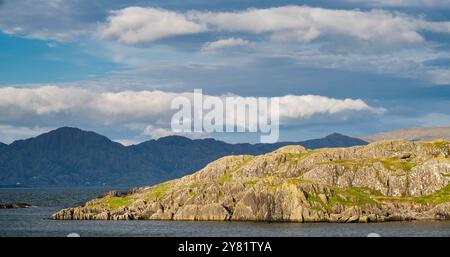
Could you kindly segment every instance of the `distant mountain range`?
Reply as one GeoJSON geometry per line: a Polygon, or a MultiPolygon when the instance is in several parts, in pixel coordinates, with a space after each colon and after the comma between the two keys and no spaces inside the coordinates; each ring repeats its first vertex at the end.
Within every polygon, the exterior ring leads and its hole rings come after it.
{"type": "Polygon", "coordinates": [[[445,139],[450,140],[450,127],[437,127],[433,128],[409,128],[396,130],[387,132],[379,133],[364,137],[361,138],[368,142],[373,142],[377,141],[388,140],[403,139],[411,141],[428,141],[438,139],[445,139]]]}
{"type": "Polygon", "coordinates": [[[185,175],[200,169],[210,162],[224,156],[244,154],[257,155],[270,152],[282,146],[293,144],[312,149],[327,147],[346,147],[358,145],[367,145],[366,141],[335,133],[323,138],[299,142],[286,142],[271,144],[231,144],[212,139],[205,139],[193,140],[179,136],[171,136],[144,142],[138,145],[126,146],[112,141],[106,137],[93,132],[84,131],[76,128],[63,127],[30,139],[16,141],[9,145],[0,144],[0,186],[58,187],[91,186],[137,186],[153,184],[185,175]]]}

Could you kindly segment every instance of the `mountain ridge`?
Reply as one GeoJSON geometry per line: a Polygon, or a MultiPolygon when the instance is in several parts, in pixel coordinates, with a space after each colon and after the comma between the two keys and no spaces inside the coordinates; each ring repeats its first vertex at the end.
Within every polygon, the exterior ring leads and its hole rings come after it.
{"type": "Polygon", "coordinates": [[[359,137],[368,142],[373,142],[385,140],[392,140],[403,139],[411,141],[427,141],[439,139],[445,139],[450,140],[450,126],[446,127],[428,127],[408,128],[400,129],[378,133],[363,137],[359,137]]]}
{"type": "MultiPolygon", "coordinates": [[[[0,185],[47,186],[136,186],[156,183],[182,176],[193,172],[203,167],[208,163],[226,155],[235,154],[246,154],[257,155],[269,152],[284,145],[291,144],[293,142],[284,142],[272,144],[231,144],[213,139],[191,139],[179,136],[172,136],[146,141],[136,145],[126,146],[111,140],[104,136],[94,132],[71,127],[63,127],[28,139],[15,141],[9,145],[0,147],[0,185]]],[[[309,148],[314,148],[315,143],[318,147],[333,147],[350,145],[364,145],[368,142],[338,134],[324,138],[324,143],[319,139],[293,143],[297,144],[304,144],[309,148]]]]}

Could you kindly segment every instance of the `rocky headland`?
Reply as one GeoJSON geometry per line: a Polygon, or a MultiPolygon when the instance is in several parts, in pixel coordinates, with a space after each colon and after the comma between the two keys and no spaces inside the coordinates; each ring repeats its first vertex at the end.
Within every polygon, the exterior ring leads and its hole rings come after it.
{"type": "Polygon", "coordinates": [[[30,204],[22,203],[7,203],[3,204],[0,204],[0,209],[12,209],[27,208],[31,206],[30,204]]]}
{"type": "Polygon", "coordinates": [[[450,219],[450,142],[443,140],[428,142],[413,142],[401,140],[377,142],[368,145],[345,148],[328,148],[309,150],[299,146],[286,146],[267,154],[257,156],[243,155],[222,157],[194,174],[153,186],[134,189],[124,193],[111,192],[88,202],[83,206],[64,209],[52,215],[53,219],[64,220],[125,220],[140,219],[163,220],[268,221],[304,222],[374,222],[416,220],[441,220],[450,219]]]}

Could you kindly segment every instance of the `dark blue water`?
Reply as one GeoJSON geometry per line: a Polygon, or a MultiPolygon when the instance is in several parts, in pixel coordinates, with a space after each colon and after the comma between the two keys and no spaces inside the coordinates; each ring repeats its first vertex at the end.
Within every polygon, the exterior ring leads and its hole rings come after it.
{"type": "Polygon", "coordinates": [[[427,222],[403,222],[355,224],[307,223],[308,224],[290,223],[266,223],[244,222],[191,222],[157,221],[55,221],[49,219],[50,215],[62,208],[81,204],[111,189],[0,189],[0,202],[5,203],[19,202],[32,203],[33,207],[22,209],[0,209],[0,236],[65,236],[71,233],[77,233],[83,236],[222,236],[357,236],[365,237],[370,233],[377,233],[383,236],[450,236],[450,222],[445,221],[427,222]]]}

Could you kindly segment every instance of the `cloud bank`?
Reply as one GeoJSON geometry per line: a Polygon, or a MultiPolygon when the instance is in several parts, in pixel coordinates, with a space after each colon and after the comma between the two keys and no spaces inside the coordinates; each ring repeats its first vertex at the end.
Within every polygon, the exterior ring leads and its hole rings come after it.
{"type": "Polygon", "coordinates": [[[371,6],[382,7],[428,7],[433,8],[446,7],[450,7],[450,2],[446,0],[343,0],[344,2],[362,4],[371,6]]]}
{"type": "MultiPolygon", "coordinates": [[[[171,117],[177,110],[171,109],[171,101],[176,97],[182,96],[192,99],[194,93],[190,92],[179,93],[159,91],[125,91],[115,92],[95,91],[77,87],[42,86],[33,88],[24,88],[8,87],[0,88],[0,107],[2,111],[0,118],[0,124],[10,125],[28,120],[36,127],[56,127],[82,120],[91,127],[100,126],[117,126],[130,129],[142,129],[141,133],[145,135],[170,135],[170,127],[171,117]]],[[[334,118],[338,118],[342,115],[348,116],[364,114],[365,115],[378,115],[383,113],[385,109],[371,106],[359,99],[337,99],[314,95],[289,95],[280,97],[280,120],[282,126],[312,120],[316,116],[326,116],[332,123],[334,118]]]]}
{"type": "Polygon", "coordinates": [[[426,21],[421,18],[400,13],[381,10],[362,11],[358,10],[339,10],[309,7],[305,6],[285,6],[262,9],[249,9],[242,11],[226,12],[191,11],[183,13],[154,8],[132,7],[113,12],[106,23],[100,27],[100,34],[106,38],[114,38],[123,43],[130,44],[139,44],[148,43],[165,37],[198,33],[209,31],[222,32],[243,32],[257,34],[267,33],[273,41],[284,41],[310,42],[321,37],[336,37],[343,36],[365,41],[375,40],[379,43],[390,44],[414,44],[421,43],[425,40],[419,31],[432,31],[444,33],[450,33],[449,22],[434,22],[426,21]]]}

